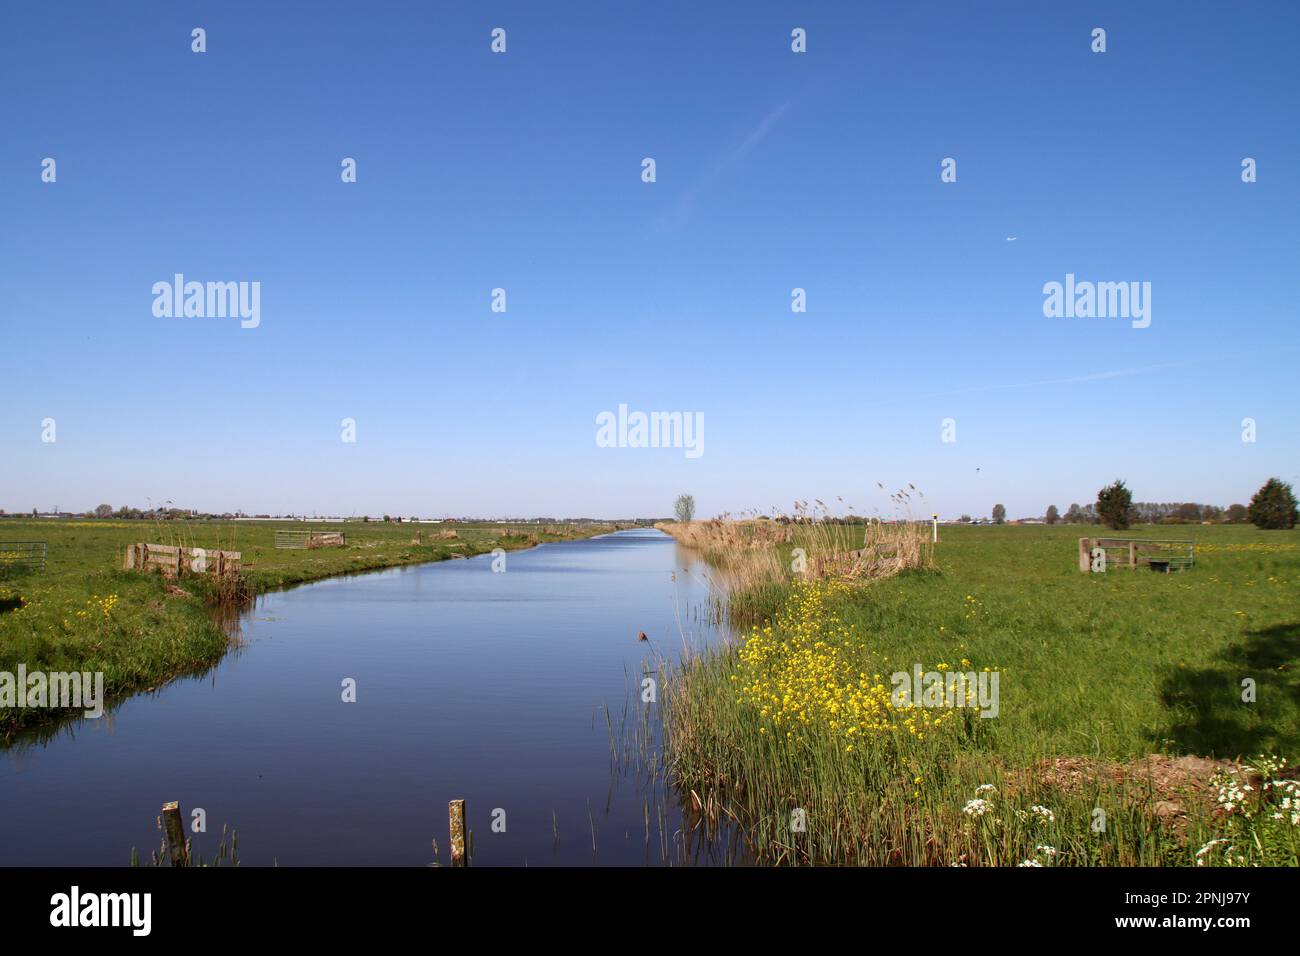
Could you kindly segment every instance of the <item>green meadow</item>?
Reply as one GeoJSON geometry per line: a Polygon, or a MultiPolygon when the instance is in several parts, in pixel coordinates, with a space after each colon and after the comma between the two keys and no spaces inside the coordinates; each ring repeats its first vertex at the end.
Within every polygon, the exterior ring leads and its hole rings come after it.
{"type": "MultiPolygon", "coordinates": [[[[0,576],[0,672],[16,673],[20,663],[29,671],[103,672],[107,699],[152,687],[178,675],[200,671],[219,659],[231,642],[222,620],[238,608],[224,607],[211,579],[195,575],[168,582],[159,574],[122,570],[127,545],[149,543],[242,552],[242,592],[245,596],[332,576],[487,553],[498,547],[509,550],[610,531],[613,527],[596,525],[407,524],[368,522],[333,524],[287,521],[195,521],[0,519],[0,541],[45,541],[49,547],[46,570],[0,576]],[[342,548],[276,549],[276,530],[344,531],[347,543],[342,548]],[[436,540],[437,533],[455,529],[456,539],[436,540]],[[422,542],[412,543],[417,530],[422,542]]],[[[0,708],[0,734],[7,735],[22,726],[55,718],[58,712],[0,708]]]]}
{"type": "MultiPolygon", "coordinates": [[[[680,786],[723,819],[740,821],[758,860],[783,863],[1026,864],[1196,864],[1246,861],[1297,864],[1297,826],[1275,820],[1262,786],[1272,773],[1240,767],[1238,777],[1253,779],[1258,821],[1224,810],[1214,775],[1266,754],[1294,766],[1300,756],[1300,531],[1260,531],[1244,525],[1143,526],[1121,534],[1092,526],[942,526],[932,566],[876,581],[760,584],[731,595],[737,618],[746,621],[735,644],[676,670],[667,698],[667,753],[680,786]],[[943,726],[903,727],[903,714],[875,704],[891,691],[890,674],[923,668],[999,672],[998,716],[981,720],[972,709],[952,711],[943,726]],[[1174,575],[1122,568],[1095,575],[1078,571],[1077,540],[1085,535],[1194,540],[1195,568],[1174,575]],[[1217,844],[1197,858],[1203,844],[1254,820],[1262,827],[1217,844]],[[807,830],[791,832],[787,817],[796,808],[806,812],[807,830]],[[1040,813],[1046,807],[1054,818],[1050,834],[1033,826],[1040,813]],[[1111,811],[1101,833],[1092,824],[1097,808],[1111,811]]],[[[821,537],[796,530],[794,540],[776,546],[784,568],[794,547],[806,544],[812,557],[821,537]]]]}
{"type": "Polygon", "coordinates": [[[930,663],[963,658],[1001,670],[1002,712],[990,731],[1000,751],[1009,755],[1096,753],[1119,759],[1157,752],[1232,758],[1300,744],[1300,532],[1220,525],[1141,528],[1129,533],[1056,526],[962,526],[942,528],[934,573],[915,572],[865,587],[838,608],[847,624],[877,642],[883,657],[905,670],[915,661],[930,663]],[[1099,535],[1191,539],[1197,544],[1192,571],[1170,574],[1116,568],[1102,575],[1077,571],[1077,538],[1099,535]],[[1257,702],[1243,705],[1241,680],[1257,681],[1257,702]]]}

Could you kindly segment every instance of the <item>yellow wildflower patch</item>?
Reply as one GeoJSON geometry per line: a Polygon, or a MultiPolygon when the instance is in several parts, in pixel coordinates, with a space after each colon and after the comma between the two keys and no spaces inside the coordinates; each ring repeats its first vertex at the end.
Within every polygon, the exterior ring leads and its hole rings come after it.
{"type": "Polygon", "coordinates": [[[957,715],[955,709],[896,708],[884,676],[890,669],[873,652],[866,637],[853,631],[830,609],[834,599],[851,591],[853,586],[838,579],[796,583],[790,600],[769,625],[753,627],[740,650],[740,699],[754,708],[758,717],[776,728],[793,729],[815,728],[851,739],[867,735],[904,732],[921,740],[957,715]]]}

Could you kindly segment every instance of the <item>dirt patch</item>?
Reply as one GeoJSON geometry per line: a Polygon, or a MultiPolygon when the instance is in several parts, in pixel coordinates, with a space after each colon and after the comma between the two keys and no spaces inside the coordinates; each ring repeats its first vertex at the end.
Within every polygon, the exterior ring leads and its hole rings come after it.
{"type": "Polygon", "coordinates": [[[1063,757],[1040,761],[1032,771],[1041,785],[1071,791],[1101,782],[1121,786],[1139,786],[1150,789],[1161,800],[1189,792],[1200,792],[1208,795],[1212,790],[1211,781],[1216,773],[1241,768],[1236,762],[1191,756],[1175,757],[1153,754],[1128,763],[1118,764],[1086,758],[1063,757]]]}
{"type": "Polygon", "coordinates": [[[1176,757],[1154,754],[1124,763],[1107,762],[1088,758],[1066,757],[1042,760],[1026,773],[1034,784],[1067,792],[1074,792],[1099,786],[1114,787],[1148,794],[1156,817],[1180,837],[1186,833],[1189,811],[1213,812],[1216,805],[1214,779],[1217,773],[1244,769],[1237,762],[1190,756],[1176,757]]]}
{"type": "Polygon", "coordinates": [[[190,592],[171,584],[167,584],[165,588],[165,592],[168,597],[174,598],[178,597],[187,598],[190,596],[190,592]]]}

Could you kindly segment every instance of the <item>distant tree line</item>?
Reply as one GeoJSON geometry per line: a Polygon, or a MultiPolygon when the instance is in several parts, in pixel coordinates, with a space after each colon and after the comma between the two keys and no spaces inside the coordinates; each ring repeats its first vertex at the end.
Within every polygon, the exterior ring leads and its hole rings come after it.
{"type": "MultiPolygon", "coordinates": [[[[1291,485],[1271,477],[1253,496],[1249,505],[1235,504],[1226,507],[1191,502],[1171,503],[1133,502],[1131,493],[1122,480],[1118,480],[1100,490],[1096,503],[1083,506],[1072,503],[1065,516],[1065,523],[1100,523],[1119,531],[1137,523],[1169,525],[1211,523],[1252,523],[1262,530],[1291,529],[1300,521],[1300,512],[1291,485]]],[[[1055,523],[1054,516],[1056,509],[1054,505],[1048,507],[1046,523],[1055,523]]]]}
{"type": "MultiPolygon", "coordinates": [[[[1264,530],[1294,528],[1300,521],[1300,510],[1291,486],[1276,478],[1270,478],[1253,496],[1249,505],[1237,503],[1225,507],[1197,502],[1134,502],[1130,491],[1121,479],[1099,490],[1096,502],[1087,504],[1071,503],[1063,517],[1055,503],[1048,506],[1042,519],[1047,524],[1102,524],[1119,531],[1136,524],[1172,525],[1214,523],[1241,524],[1249,522],[1264,530]]],[[[991,514],[993,523],[1002,524],[1006,521],[1006,508],[1000,503],[993,505],[991,514]]],[[[969,515],[963,513],[959,522],[974,523],[969,515]]]]}
{"type": "Polygon", "coordinates": [[[100,504],[91,512],[87,512],[84,516],[104,519],[149,520],[182,520],[202,518],[237,517],[231,514],[221,515],[201,513],[194,510],[171,507],[161,507],[146,509],[122,506],[114,510],[113,506],[106,504],[100,504]]]}
{"type": "MultiPolygon", "coordinates": [[[[1249,520],[1247,507],[1239,503],[1225,507],[1209,504],[1182,502],[1159,503],[1151,502],[1134,502],[1129,505],[1130,515],[1129,523],[1176,525],[1180,524],[1219,523],[1245,523],[1249,520]]],[[[1095,504],[1080,505],[1073,502],[1064,515],[1060,515],[1055,505],[1049,506],[1044,521],[1049,524],[1099,524],[1104,522],[1095,504]]]]}

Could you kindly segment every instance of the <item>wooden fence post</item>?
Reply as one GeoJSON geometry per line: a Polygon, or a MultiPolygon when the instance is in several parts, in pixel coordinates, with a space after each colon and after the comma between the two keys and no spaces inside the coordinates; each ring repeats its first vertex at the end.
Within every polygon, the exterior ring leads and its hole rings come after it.
{"type": "Polygon", "coordinates": [[[451,867],[463,867],[467,865],[466,853],[465,800],[450,800],[449,807],[450,841],[451,867]]]}
{"type": "Polygon", "coordinates": [[[162,805],[162,819],[165,838],[172,867],[183,867],[188,866],[188,849],[181,812],[178,800],[162,805]]]}
{"type": "Polygon", "coordinates": [[[1080,571],[1086,573],[1090,572],[1091,568],[1091,538],[1079,538],[1079,554],[1078,558],[1080,571]]]}
{"type": "Polygon", "coordinates": [[[1128,546],[1129,556],[1129,562],[1130,570],[1136,570],[1137,564],[1137,542],[1131,541],[1128,546]]]}

